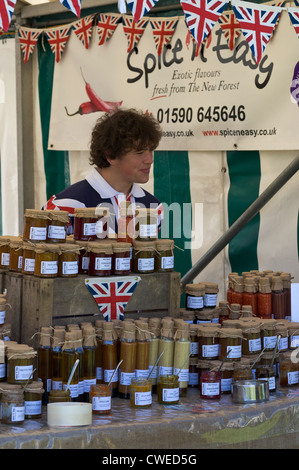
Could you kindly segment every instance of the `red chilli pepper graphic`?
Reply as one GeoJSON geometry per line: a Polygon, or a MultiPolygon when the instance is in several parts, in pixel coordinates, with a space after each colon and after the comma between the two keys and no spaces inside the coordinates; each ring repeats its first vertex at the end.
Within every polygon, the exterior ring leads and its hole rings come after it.
{"type": "Polygon", "coordinates": [[[92,102],[88,101],[90,102],[85,102],[80,105],[78,110],[75,112],[71,114],[68,111],[66,107],[65,108],[66,112],[68,116],[73,116],[77,114],[83,115],[84,114],[89,114],[98,111],[98,110],[95,105],[92,102]]]}

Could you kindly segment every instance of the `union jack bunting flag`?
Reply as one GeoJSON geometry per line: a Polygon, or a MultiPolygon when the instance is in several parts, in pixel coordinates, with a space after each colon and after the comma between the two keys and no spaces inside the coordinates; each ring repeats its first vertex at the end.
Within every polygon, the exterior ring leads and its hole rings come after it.
{"type": "Polygon", "coordinates": [[[94,13],[93,15],[87,16],[73,23],[72,24],[75,33],[78,38],[82,43],[86,49],[88,49],[90,41],[92,34],[93,23],[95,15],[94,13]]]}
{"type": "Polygon", "coordinates": [[[263,52],[271,37],[281,14],[282,8],[268,5],[261,5],[239,1],[240,0],[233,0],[232,5],[236,18],[240,25],[240,27],[245,38],[250,47],[257,64],[260,62],[263,52]]]}
{"type": "Polygon", "coordinates": [[[209,33],[221,15],[227,4],[229,0],[181,0],[181,4],[185,15],[185,20],[188,28],[195,39],[197,43],[201,44],[205,38],[209,33]]]}
{"type": "Polygon", "coordinates": [[[158,0],[127,0],[127,4],[131,11],[135,21],[137,22],[138,21],[151,10],[152,7],[156,4],[158,0]]]}
{"type": "Polygon", "coordinates": [[[293,26],[296,33],[299,38],[299,12],[298,8],[294,7],[288,7],[288,13],[293,26]]]}
{"type": "Polygon", "coordinates": [[[71,11],[79,18],[81,13],[81,0],[60,0],[61,4],[71,11]]]}
{"type": "Polygon", "coordinates": [[[13,15],[16,3],[16,0],[0,0],[0,26],[4,31],[8,31],[12,16],[13,15]]]}
{"type": "Polygon", "coordinates": [[[41,35],[42,31],[37,29],[32,29],[24,27],[20,27],[18,31],[18,36],[22,53],[23,51],[24,63],[26,63],[27,62],[30,56],[33,51],[36,44],[40,35],[41,35]]]}
{"type": "Polygon", "coordinates": [[[106,41],[110,39],[116,29],[118,25],[121,21],[121,15],[117,14],[99,14],[98,19],[97,30],[98,38],[99,40],[98,45],[103,45],[106,41]]]}
{"type": "Polygon", "coordinates": [[[115,319],[124,320],[124,311],[127,304],[135,290],[141,278],[138,276],[125,276],[123,277],[98,277],[87,279],[85,280],[85,284],[95,300],[106,321],[110,321],[115,319]]]}
{"type": "Polygon", "coordinates": [[[61,57],[66,45],[72,26],[66,26],[62,27],[54,28],[46,30],[45,29],[45,33],[49,43],[52,51],[55,55],[55,60],[57,63],[60,61],[61,57]]]}
{"type": "Polygon", "coordinates": [[[240,25],[238,21],[236,20],[235,15],[233,11],[227,11],[229,12],[224,12],[220,18],[219,19],[219,24],[223,32],[229,46],[230,50],[233,50],[234,48],[235,43],[236,39],[240,36],[241,32],[240,25]]]}
{"type": "Polygon", "coordinates": [[[153,19],[149,21],[152,27],[154,40],[156,47],[158,55],[160,56],[165,45],[169,43],[175,31],[178,21],[177,17],[176,19],[153,19]]]}
{"type": "Polygon", "coordinates": [[[142,19],[137,22],[132,18],[128,16],[123,16],[122,20],[123,22],[123,30],[127,38],[128,42],[128,47],[127,52],[129,53],[139,42],[143,34],[148,22],[148,20],[142,19]]]}

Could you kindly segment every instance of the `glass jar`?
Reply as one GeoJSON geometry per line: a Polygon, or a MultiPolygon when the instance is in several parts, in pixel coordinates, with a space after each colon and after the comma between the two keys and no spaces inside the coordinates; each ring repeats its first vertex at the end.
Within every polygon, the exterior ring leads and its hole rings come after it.
{"type": "Polygon", "coordinates": [[[89,276],[110,276],[112,273],[112,258],[113,252],[112,243],[107,242],[103,241],[96,241],[87,243],[87,249],[89,253],[89,276]]]}
{"type": "Polygon", "coordinates": [[[190,358],[196,357],[195,358],[199,357],[198,356],[199,350],[199,338],[197,334],[198,334],[198,326],[196,325],[190,324],[190,358]]]}
{"type": "Polygon", "coordinates": [[[110,414],[112,408],[111,389],[111,385],[105,384],[98,384],[94,385],[90,385],[89,400],[92,405],[92,413],[98,415],[106,414],[110,414]]]}
{"type": "Polygon", "coordinates": [[[260,322],[253,319],[252,321],[245,321],[240,320],[239,325],[242,331],[242,337],[243,335],[242,344],[242,355],[252,355],[256,354],[260,352],[262,348],[261,341],[261,332],[260,334],[261,327],[260,322]]]}
{"type": "Polygon", "coordinates": [[[297,361],[292,360],[292,352],[289,351],[284,353],[280,354],[279,363],[279,380],[280,386],[285,387],[293,386],[299,384],[299,369],[297,361]]]}
{"type": "Polygon", "coordinates": [[[130,389],[130,403],[132,407],[139,408],[147,408],[151,406],[152,402],[152,386],[151,381],[145,378],[136,378],[132,379],[130,389]]]}
{"type": "Polygon", "coordinates": [[[196,283],[198,284],[186,284],[185,287],[185,308],[188,310],[202,310],[204,306],[205,284],[201,283],[196,283]]]}
{"type": "Polygon", "coordinates": [[[250,305],[252,308],[252,312],[254,316],[258,316],[258,297],[256,283],[254,277],[248,276],[244,278],[243,306],[244,305],[250,305]]]}
{"type": "MultiPolygon", "coordinates": [[[[272,363],[273,359],[273,351],[265,352],[267,351],[265,351],[260,358],[260,365],[264,365],[268,367],[270,367],[272,363]]],[[[279,368],[280,354],[282,353],[276,352],[275,356],[274,354],[274,360],[273,365],[277,378],[279,375],[279,368]]],[[[257,364],[256,363],[256,367],[260,366],[257,364]]]]}
{"type": "Polygon", "coordinates": [[[166,405],[171,405],[179,403],[179,377],[176,375],[161,375],[158,379],[157,389],[158,403],[166,405]]]}
{"type": "Polygon", "coordinates": [[[130,201],[121,201],[120,206],[120,216],[118,220],[118,227],[117,240],[120,242],[124,242],[131,243],[135,237],[135,230],[133,213],[132,209],[132,205],[130,201]]]}
{"type": "Polygon", "coordinates": [[[227,361],[240,361],[242,354],[242,330],[237,328],[221,328],[219,331],[219,360],[223,360],[226,358],[227,361]]]}
{"type": "Polygon", "coordinates": [[[246,359],[242,359],[241,361],[234,363],[233,377],[233,381],[244,380],[251,380],[254,378],[253,375],[250,362],[246,359]]]}
{"type": "Polygon", "coordinates": [[[138,273],[144,273],[142,274],[153,273],[155,270],[155,244],[151,241],[141,241],[133,240],[133,272],[138,273]]]}
{"type": "Polygon", "coordinates": [[[197,358],[191,357],[190,356],[189,363],[189,376],[188,387],[194,388],[192,387],[194,387],[198,388],[199,382],[199,377],[197,365],[197,358]]]}
{"type": "Polygon", "coordinates": [[[238,304],[241,306],[243,305],[243,298],[244,284],[243,277],[241,276],[236,275],[231,278],[232,282],[232,286],[233,290],[231,296],[231,303],[238,304]]]}
{"type": "Polygon", "coordinates": [[[205,285],[204,305],[204,307],[209,309],[213,309],[216,307],[217,303],[217,297],[219,289],[218,288],[218,284],[214,283],[204,283],[205,285]]]}
{"type": "Polygon", "coordinates": [[[207,360],[218,359],[219,355],[219,327],[203,327],[199,326],[197,331],[198,339],[198,358],[203,360],[207,360]]]}
{"type": "Polygon", "coordinates": [[[152,392],[156,392],[158,373],[158,366],[156,363],[157,359],[159,356],[159,341],[161,325],[161,319],[157,317],[149,318],[148,327],[151,335],[149,353],[149,367],[150,379],[152,386],[152,392]]]}
{"type": "Polygon", "coordinates": [[[277,336],[277,327],[276,329],[277,321],[275,320],[267,319],[263,319],[261,326],[261,328],[262,348],[265,348],[265,350],[274,350],[275,346],[276,346],[277,336]]]}
{"type": "Polygon", "coordinates": [[[59,246],[59,250],[58,271],[58,277],[70,278],[78,276],[79,268],[79,255],[80,251],[78,246],[74,244],[65,243],[59,246]]]}
{"type": "Polygon", "coordinates": [[[38,381],[33,381],[24,388],[25,417],[27,419],[34,419],[42,417],[42,396],[45,391],[43,387],[43,383],[38,381]]]}
{"type": "Polygon", "coordinates": [[[284,319],[285,315],[285,306],[284,297],[283,286],[283,282],[280,276],[274,276],[273,275],[271,284],[272,294],[272,315],[274,319],[284,319]]]}
{"type": "Polygon", "coordinates": [[[24,344],[15,344],[7,348],[6,354],[7,360],[7,382],[11,384],[25,384],[28,380],[28,384],[33,381],[32,377],[34,368],[34,359],[37,355],[36,351],[31,347],[24,344]]]}
{"type": "Polygon", "coordinates": [[[23,241],[21,237],[17,237],[17,239],[15,240],[11,240],[10,243],[9,264],[9,270],[15,272],[22,272],[23,252],[23,241]]]}
{"type": "Polygon", "coordinates": [[[112,274],[117,275],[125,275],[130,274],[131,270],[131,247],[132,247],[131,243],[123,243],[119,242],[113,244],[113,261],[112,274]]]}
{"type": "Polygon", "coordinates": [[[0,297],[0,326],[3,326],[5,322],[6,316],[6,308],[7,302],[6,297],[0,297]]]}
{"type": "Polygon", "coordinates": [[[266,318],[271,319],[272,317],[272,293],[270,283],[270,279],[266,277],[260,277],[259,279],[258,302],[258,316],[262,318],[266,318]]]}
{"type": "Polygon", "coordinates": [[[158,235],[158,209],[142,208],[137,207],[135,211],[135,240],[142,240],[147,241],[156,239],[158,235]]]}
{"type": "Polygon", "coordinates": [[[87,243],[89,242],[85,242],[80,240],[75,240],[75,244],[79,247],[78,270],[78,274],[88,274],[89,270],[89,253],[87,249],[87,243]]]}
{"type": "Polygon", "coordinates": [[[31,209],[26,209],[25,211],[24,218],[23,241],[40,242],[47,240],[47,234],[48,224],[50,219],[48,211],[39,210],[31,209]]]}
{"type": "Polygon", "coordinates": [[[276,381],[275,377],[276,375],[274,366],[259,365],[256,370],[256,378],[260,380],[263,380],[268,381],[269,385],[269,391],[272,392],[276,391],[276,381]]]}
{"type": "Polygon", "coordinates": [[[23,252],[22,269],[22,273],[25,274],[30,275],[34,275],[35,267],[35,250],[34,245],[30,242],[24,242],[23,245],[23,252]]]}
{"type": "Polygon", "coordinates": [[[10,424],[14,425],[19,424],[23,424],[25,419],[25,410],[24,393],[21,388],[12,388],[9,390],[3,391],[1,395],[1,403],[2,415],[1,422],[4,424],[10,424]]]}
{"type": "Polygon", "coordinates": [[[232,362],[224,362],[221,366],[221,361],[213,361],[212,364],[212,369],[215,370],[213,369],[219,370],[220,365],[221,367],[220,371],[221,383],[221,394],[230,394],[231,392],[231,388],[233,380],[234,363],[232,362]]]}
{"type": "Polygon", "coordinates": [[[206,399],[220,399],[221,391],[221,376],[219,371],[215,370],[210,370],[208,371],[202,371],[200,378],[200,394],[201,398],[206,399]]]}
{"type": "Polygon", "coordinates": [[[288,329],[289,338],[288,339],[288,348],[292,350],[298,348],[299,344],[299,322],[290,322],[288,329]]]}
{"type": "Polygon", "coordinates": [[[71,399],[70,389],[66,390],[50,390],[49,392],[48,403],[55,403],[65,402],[69,402],[73,401],[71,399]]]}
{"type": "Polygon", "coordinates": [[[65,243],[66,241],[67,226],[70,221],[69,219],[69,215],[67,211],[59,210],[52,210],[48,211],[49,218],[47,230],[47,234],[46,243],[65,243]]]}
{"type": "Polygon", "coordinates": [[[76,208],[74,211],[74,231],[73,235],[75,240],[91,241],[100,238],[107,238],[108,234],[108,228],[109,208],[101,207],[96,207],[94,208],[76,208]]]}
{"type": "Polygon", "coordinates": [[[280,338],[278,344],[278,351],[281,352],[287,351],[289,346],[289,336],[288,325],[284,324],[280,324],[280,321],[277,325],[277,330],[276,328],[277,333],[277,337],[278,335],[280,338]]]}
{"type": "Polygon", "coordinates": [[[195,315],[195,321],[197,325],[201,325],[205,323],[206,324],[211,323],[215,323],[214,320],[214,310],[210,310],[206,311],[203,309],[201,310],[195,310],[193,311],[195,315]]]}
{"type": "Polygon", "coordinates": [[[222,322],[230,318],[230,311],[229,302],[227,301],[219,301],[219,314],[218,321],[221,325],[222,323],[222,322]]]}
{"type": "Polygon", "coordinates": [[[10,247],[11,237],[0,236],[0,269],[3,269],[8,270],[10,265],[10,247]]]}
{"type": "Polygon", "coordinates": [[[35,265],[34,274],[36,277],[51,278],[57,277],[58,272],[59,249],[57,244],[40,244],[35,248],[35,265]]]}
{"type": "Polygon", "coordinates": [[[170,272],[174,270],[174,241],[166,239],[160,239],[156,241],[155,267],[155,272],[170,272]]]}

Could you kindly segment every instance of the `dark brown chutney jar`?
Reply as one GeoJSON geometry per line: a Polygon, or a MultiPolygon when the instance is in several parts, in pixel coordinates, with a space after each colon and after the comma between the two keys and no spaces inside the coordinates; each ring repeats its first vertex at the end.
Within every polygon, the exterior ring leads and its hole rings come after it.
{"type": "Polygon", "coordinates": [[[143,241],[133,240],[133,273],[140,273],[144,274],[151,273],[155,272],[155,243],[152,241],[143,241]]]}
{"type": "Polygon", "coordinates": [[[233,379],[234,382],[240,380],[251,380],[254,378],[252,370],[250,361],[247,359],[242,358],[240,361],[234,362],[233,379]]]}
{"type": "Polygon", "coordinates": [[[202,360],[214,360],[219,358],[219,328],[217,327],[198,326],[197,337],[198,335],[198,358],[202,360]]]}
{"type": "Polygon", "coordinates": [[[49,216],[47,231],[47,235],[46,242],[49,243],[66,243],[67,226],[70,222],[69,215],[67,211],[59,210],[49,210],[47,212],[49,216]]]}
{"type": "Polygon", "coordinates": [[[275,346],[276,346],[277,336],[277,320],[267,319],[263,319],[261,325],[262,348],[265,348],[266,351],[274,350],[275,346]]]}
{"type": "Polygon", "coordinates": [[[221,328],[219,331],[219,359],[222,360],[226,359],[228,361],[240,361],[242,354],[242,330],[237,328],[221,328]]]}
{"type": "Polygon", "coordinates": [[[156,246],[155,259],[155,272],[170,272],[174,270],[174,240],[166,239],[160,239],[155,242],[156,246]]]}
{"type": "Polygon", "coordinates": [[[125,275],[130,274],[131,270],[131,252],[132,244],[124,242],[113,243],[113,262],[112,273],[115,275],[125,275]]]}
{"type": "Polygon", "coordinates": [[[261,345],[261,325],[259,320],[253,320],[251,321],[245,321],[239,320],[239,326],[242,331],[242,337],[243,335],[242,344],[242,355],[254,355],[260,352],[262,348],[261,345]]]}
{"type": "Polygon", "coordinates": [[[59,249],[58,272],[58,277],[62,277],[66,278],[77,277],[79,272],[79,257],[80,251],[79,247],[75,244],[67,243],[59,245],[59,249]]]}
{"type": "Polygon", "coordinates": [[[197,283],[195,284],[186,284],[185,287],[185,308],[188,310],[196,310],[198,311],[203,309],[204,307],[205,283],[197,283]]]}
{"type": "Polygon", "coordinates": [[[110,276],[112,273],[112,260],[113,252],[112,243],[107,242],[103,241],[99,241],[89,242],[87,245],[87,249],[89,253],[89,276],[110,276]]]}
{"type": "Polygon", "coordinates": [[[48,211],[39,210],[33,209],[25,209],[24,219],[23,240],[26,241],[30,241],[35,243],[42,242],[46,242],[47,238],[48,223],[50,219],[48,211]]]}
{"type": "Polygon", "coordinates": [[[276,389],[276,375],[274,366],[260,365],[259,365],[256,370],[256,378],[259,380],[267,380],[269,384],[269,391],[273,393],[276,389]]]}

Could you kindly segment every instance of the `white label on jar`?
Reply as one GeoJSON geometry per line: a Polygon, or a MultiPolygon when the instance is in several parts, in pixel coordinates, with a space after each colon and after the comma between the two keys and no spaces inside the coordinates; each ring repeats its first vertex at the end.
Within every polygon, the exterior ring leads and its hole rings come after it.
{"type": "Polygon", "coordinates": [[[6,315],[6,311],[4,310],[2,311],[0,311],[0,323],[1,325],[4,324],[6,315]]]}
{"type": "Polygon", "coordinates": [[[207,307],[216,307],[217,301],[217,294],[205,294],[204,297],[204,306],[207,307]]]}
{"type": "Polygon", "coordinates": [[[0,378],[2,378],[6,377],[6,366],[5,362],[3,365],[1,362],[0,367],[0,378]]]}
{"type": "Polygon", "coordinates": [[[126,385],[131,385],[131,380],[135,378],[135,370],[133,373],[123,372],[121,370],[120,377],[120,384],[123,385],[128,386],[126,385]]]}
{"type": "Polygon", "coordinates": [[[24,406],[21,406],[17,407],[12,407],[11,410],[11,420],[12,422],[16,422],[23,421],[25,418],[25,408],[24,406]]]}
{"type": "Polygon", "coordinates": [[[215,357],[219,356],[219,344],[214,344],[216,345],[203,345],[202,348],[202,357],[215,357]]]}
{"type": "Polygon", "coordinates": [[[30,227],[30,234],[29,238],[32,240],[46,240],[47,236],[47,227],[30,227]]]}
{"type": "Polygon", "coordinates": [[[28,380],[31,375],[33,371],[33,365],[29,365],[27,366],[15,366],[15,380],[28,380]]]}
{"type": "Polygon", "coordinates": [[[170,256],[166,257],[162,257],[161,260],[161,268],[164,269],[173,269],[174,267],[174,256],[170,256]]]}
{"type": "MultiPolygon", "coordinates": [[[[114,371],[114,369],[110,370],[104,369],[104,383],[108,383],[109,382],[114,371]]],[[[119,371],[117,371],[114,376],[112,380],[112,384],[114,382],[118,382],[119,378],[119,371]]]]}
{"type": "Polygon", "coordinates": [[[115,258],[115,270],[120,271],[126,271],[130,270],[130,265],[131,261],[130,258],[115,258]]]}
{"type": "Polygon", "coordinates": [[[226,379],[221,379],[221,391],[224,392],[231,391],[232,382],[232,378],[228,378],[226,379]]]}
{"type": "Polygon", "coordinates": [[[207,396],[212,396],[219,395],[220,393],[220,383],[218,382],[214,382],[210,383],[203,382],[201,385],[202,395],[207,396]]]}
{"type": "Polygon", "coordinates": [[[291,347],[295,347],[299,346],[299,336],[297,335],[291,335],[290,340],[290,345],[291,347]]]}
{"type": "Polygon", "coordinates": [[[240,358],[242,353],[242,350],[241,345],[237,345],[239,346],[227,346],[227,353],[230,349],[230,351],[228,355],[227,358],[240,358]]]}
{"type": "Polygon", "coordinates": [[[112,262],[112,261],[111,257],[104,258],[98,257],[96,257],[95,260],[95,270],[111,270],[112,262]]]}
{"type": "Polygon", "coordinates": [[[103,368],[101,367],[96,367],[96,379],[98,380],[102,380],[103,378],[103,368]]]}
{"type": "Polygon", "coordinates": [[[95,225],[95,233],[98,235],[102,235],[103,233],[103,222],[102,220],[98,220],[95,225]]]}
{"type": "Polygon", "coordinates": [[[100,396],[94,396],[92,399],[92,409],[96,411],[103,411],[110,410],[111,408],[111,396],[104,397],[100,396]]]}
{"type": "Polygon", "coordinates": [[[140,406],[151,405],[152,403],[152,396],[151,391],[147,391],[149,392],[135,392],[135,404],[136,406],[140,406]]]}
{"type": "Polygon", "coordinates": [[[268,336],[263,338],[263,347],[266,349],[273,349],[275,347],[277,339],[277,338],[276,334],[275,336],[268,336]]]}
{"type": "MultiPolygon", "coordinates": [[[[71,398],[77,398],[79,395],[79,383],[74,383],[76,384],[70,384],[69,386],[70,394],[71,398]]],[[[63,387],[64,391],[66,388],[66,384],[64,384],[63,387]]]]}
{"type": "Polygon", "coordinates": [[[78,262],[76,261],[71,261],[66,262],[63,262],[62,265],[62,271],[64,275],[78,274],[78,262]]]}
{"type": "Polygon", "coordinates": [[[261,349],[261,338],[256,338],[258,339],[252,339],[248,340],[248,343],[249,351],[252,352],[260,351],[261,349]]]}
{"type": "Polygon", "coordinates": [[[83,235],[86,236],[94,236],[96,233],[95,229],[96,223],[84,223],[83,226],[83,235]]]}
{"type": "Polygon", "coordinates": [[[27,272],[34,272],[35,266],[35,259],[29,258],[25,258],[24,265],[24,270],[27,272]]]}
{"type": "Polygon", "coordinates": [[[41,414],[42,402],[43,401],[39,400],[37,401],[25,401],[25,415],[37,415],[41,414]]]}
{"type": "Polygon", "coordinates": [[[288,349],[288,337],[281,337],[278,343],[278,351],[284,350],[288,349]]]}
{"type": "Polygon", "coordinates": [[[64,226],[60,226],[50,225],[48,227],[48,238],[59,239],[64,240],[66,237],[66,231],[64,226]]]}
{"type": "Polygon", "coordinates": [[[187,295],[187,308],[195,309],[199,309],[203,308],[204,305],[203,300],[203,296],[195,297],[193,297],[189,295],[187,295]]]}
{"type": "Polygon", "coordinates": [[[148,376],[149,372],[148,368],[147,370],[141,370],[135,369],[135,378],[146,378],[148,376]]]}
{"type": "Polygon", "coordinates": [[[169,402],[178,401],[179,399],[179,388],[169,388],[164,389],[163,387],[162,392],[162,401],[165,402],[169,402]]]}
{"type": "Polygon", "coordinates": [[[140,229],[139,233],[140,237],[151,237],[156,238],[157,236],[157,225],[155,224],[140,224],[140,229]]]}
{"type": "Polygon", "coordinates": [[[198,373],[189,372],[189,385],[198,385],[199,381],[198,383],[198,373]]]}
{"type": "Polygon", "coordinates": [[[154,270],[154,257],[152,258],[139,258],[138,261],[138,270],[141,271],[150,271],[154,270]]]}
{"type": "Polygon", "coordinates": [[[52,379],[52,390],[62,390],[62,381],[53,381],[52,379]]]}
{"type": "Polygon", "coordinates": [[[82,261],[81,266],[83,270],[88,270],[89,268],[89,261],[90,261],[89,257],[82,257],[82,261]]]}
{"type": "Polygon", "coordinates": [[[159,376],[162,375],[172,375],[173,373],[173,367],[171,366],[159,366],[159,376]]]}
{"type": "Polygon", "coordinates": [[[299,381],[299,371],[292,371],[294,372],[289,372],[287,373],[288,379],[288,385],[290,385],[297,384],[299,381]]]}
{"type": "Polygon", "coordinates": [[[84,392],[86,393],[90,391],[90,389],[91,385],[95,385],[96,383],[96,378],[92,378],[94,379],[84,379],[83,384],[84,392]]]}
{"type": "Polygon", "coordinates": [[[2,253],[1,256],[1,265],[4,266],[9,266],[10,262],[10,254],[8,253],[2,253]]]}
{"type": "Polygon", "coordinates": [[[187,369],[174,368],[174,375],[178,375],[179,377],[179,381],[182,382],[188,382],[189,380],[189,368],[187,369]]]}
{"type": "Polygon", "coordinates": [[[22,269],[23,260],[23,256],[19,256],[18,259],[18,269],[22,269]]]}
{"type": "Polygon", "coordinates": [[[154,367],[153,365],[149,365],[149,367],[148,371],[152,379],[153,378],[157,378],[158,367],[156,366],[154,367]]]}
{"type": "Polygon", "coordinates": [[[41,261],[41,274],[57,274],[58,272],[58,260],[54,261],[41,261]]]}
{"type": "Polygon", "coordinates": [[[190,354],[193,355],[198,355],[199,348],[199,344],[196,340],[196,342],[190,342],[190,354]]]}

